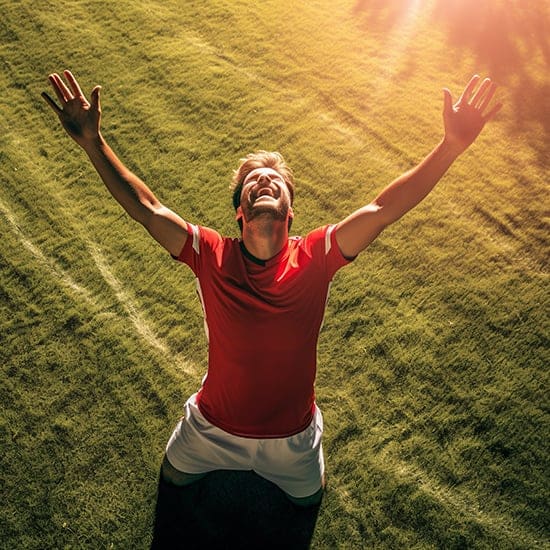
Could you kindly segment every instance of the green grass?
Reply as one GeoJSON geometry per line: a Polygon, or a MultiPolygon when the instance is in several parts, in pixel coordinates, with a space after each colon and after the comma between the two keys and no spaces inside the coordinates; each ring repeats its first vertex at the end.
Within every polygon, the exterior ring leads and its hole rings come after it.
{"type": "Polygon", "coordinates": [[[325,417],[325,445],[329,483],[311,541],[312,548],[543,548],[549,547],[548,501],[548,230],[549,44],[542,30],[550,22],[543,2],[536,9],[503,0],[487,2],[269,1],[19,1],[0,1],[0,167],[0,357],[1,361],[0,472],[2,492],[0,544],[1,548],[147,548],[151,541],[160,459],[185,397],[198,387],[207,362],[202,321],[190,271],[175,264],[109,197],[81,151],[66,137],[40,96],[49,72],[71,68],[88,94],[94,84],[103,84],[103,132],[122,159],[152,187],[162,201],[188,219],[236,236],[228,184],[239,157],[258,148],[280,150],[293,166],[297,181],[294,231],[299,235],[318,225],[338,221],[423,157],[441,136],[442,86],[458,93],[471,74],[491,72],[499,81],[505,108],[423,204],[382,235],[369,250],[336,277],[320,342],[317,396],[325,417]]]}

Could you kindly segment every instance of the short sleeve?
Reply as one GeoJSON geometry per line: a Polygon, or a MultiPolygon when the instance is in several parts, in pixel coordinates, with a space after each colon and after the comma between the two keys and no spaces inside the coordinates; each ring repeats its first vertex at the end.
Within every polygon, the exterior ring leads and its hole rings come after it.
{"type": "Polygon", "coordinates": [[[331,280],[336,272],[342,267],[350,263],[354,258],[346,258],[342,253],[337,243],[335,233],[336,225],[328,225],[316,229],[309,233],[305,238],[305,244],[312,254],[322,262],[327,276],[327,280],[331,280]]]}
{"type": "Polygon", "coordinates": [[[188,234],[185,244],[180,253],[177,257],[173,256],[173,258],[189,266],[198,278],[202,267],[212,256],[217,247],[222,243],[222,237],[215,231],[211,229],[186,222],[188,234]]]}

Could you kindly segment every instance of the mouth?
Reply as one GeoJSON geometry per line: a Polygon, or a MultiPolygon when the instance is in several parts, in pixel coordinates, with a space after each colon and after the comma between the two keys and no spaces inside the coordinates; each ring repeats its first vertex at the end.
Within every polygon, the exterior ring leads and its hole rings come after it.
{"type": "Polygon", "coordinates": [[[272,189],[268,187],[264,187],[257,192],[254,198],[257,200],[265,197],[274,199],[276,198],[272,189]]]}

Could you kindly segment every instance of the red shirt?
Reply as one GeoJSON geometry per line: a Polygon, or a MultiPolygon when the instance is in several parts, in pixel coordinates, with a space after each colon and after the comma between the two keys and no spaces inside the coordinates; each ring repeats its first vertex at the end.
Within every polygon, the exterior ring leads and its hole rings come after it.
{"type": "Polygon", "coordinates": [[[224,238],[211,229],[188,224],[189,238],[177,259],[189,265],[197,277],[197,288],[205,317],[205,327],[209,343],[208,371],[198,396],[198,405],[201,412],[212,424],[234,435],[257,438],[285,437],[296,434],[308,426],[313,416],[317,341],[323,318],[331,279],[337,270],[350,261],[342,256],[335,239],[334,225],[315,229],[305,237],[292,237],[278,254],[264,263],[247,253],[240,239],[224,238]]]}

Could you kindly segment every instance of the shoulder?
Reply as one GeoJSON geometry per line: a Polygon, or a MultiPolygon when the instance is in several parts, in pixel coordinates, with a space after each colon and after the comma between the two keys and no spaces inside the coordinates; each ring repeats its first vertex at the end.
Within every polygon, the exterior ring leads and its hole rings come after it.
{"type": "Polygon", "coordinates": [[[312,252],[328,254],[333,246],[335,225],[323,225],[311,231],[304,237],[300,238],[302,246],[307,249],[312,251],[312,252]]]}
{"type": "Polygon", "coordinates": [[[206,256],[220,248],[224,240],[218,232],[210,228],[200,225],[196,225],[186,221],[187,232],[188,236],[179,256],[174,258],[190,265],[194,265],[206,256]]]}
{"type": "Polygon", "coordinates": [[[304,238],[304,248],[313,258],[317,258],[319,262],[321,262],[328,274],[330,280],[337,270],[351,262],[354,258],[346,258],[343,254],[336,240],[336,225],[331,224],[319,227],[307,234],[304,238]]]}
{"type": "Polygon", "coordinates": [[[189,236],[192,237],[192,247],[198,254],[202,245],[208,248],[217,248],[225,239],[215,230],[205,226],[197,225],[187,222],[189,236]]]}

